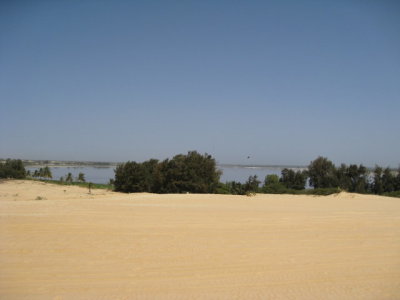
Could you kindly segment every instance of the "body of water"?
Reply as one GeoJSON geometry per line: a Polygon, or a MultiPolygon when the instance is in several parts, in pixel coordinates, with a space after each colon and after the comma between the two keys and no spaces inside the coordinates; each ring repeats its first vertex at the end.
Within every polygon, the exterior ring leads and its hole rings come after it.
{"type": "MultiPolygon", "coordinates": [[[[102,167],[80,166],[58,166],[54,167],[49,167],[52,173],[54,179],[58,180],[61,176],[65,179],[67,174],[71,173],[74,178],[77,178],[79,173],[84,173],[87,182],[100,183],[109,183],[109,180],[114,178],[114,171],[115,167],[102,167]]],[[[248,178],[250,176],[257,175],[259,180],[263,182],[266,175],[275,174],[280,176],[282,170],[286,166],[269,166],[261,167],[239,166],[218,166],[218,169],[222,171],[221,182],[232,181],[236,181],[244,183],[248,178]]],[[[35,166],[26,167],[26,169],[31,171],[32,173],[41,167],[35,166]]],[[[303,169],[298,167],[294,167],[290,169],[297,171],[303,169]]]]}

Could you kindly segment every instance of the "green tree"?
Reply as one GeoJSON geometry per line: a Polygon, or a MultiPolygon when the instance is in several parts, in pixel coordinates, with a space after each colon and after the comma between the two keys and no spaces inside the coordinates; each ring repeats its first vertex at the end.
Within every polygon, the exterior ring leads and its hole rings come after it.
{"type": "Polygon", "coordinates": [[[382,194],[384,190],[382,179],[383,171],[382,167],[378,166],[375,166],[374,172],[373,175],[373,180],[372,187],[371,191],[376,194],[382,194]]]}
{"type": "Polygon", "coordinates": [[[162,192],[169,193],[180,193],[184,192],[199,193],[215,193],[219,183],[220,173],[217,169],[215,159],[210,155],[206,154],[202,155],[195,151],[191,151],[186,155],[180,154],[173,157],[173,159],[164,161],[161,168],[163,179],[163,185],[162,192]]]}
{"type": "Polygon", "coordinates": [[[353,164],[349,166],[347,170],[347,174],[346,174],[349,179],[350,183],[350,187],[348,191],[351,192],[365,193],[366,192],[367,182],[367,170],[363,165],[359,165],[359,166],[353,164]]]}
{"type": "Polygon", "coordinates": [[[248,192],[257,193],[259,190],[259,184],[261,183],[258,179],[257,175],[253,175],[255,176],[249,176],[249,177],[244,186],[245,191],[248,192]]]}
{"type": "Polygon", "coordinates": [[[265,177],[264,184],[265,185],[278,184],[279,182],[279,176],[275,174],[270,174],[265,177]]]}
{"type": "Polygon", "coordinates": [[[400,166],[397,171],[396,182],[396,190],[399,191],[400,191],[400,166]]]}
{"type": "Polygon", "coordinates": [[[170,160],[166,159],[161,163],[153,159],[142,163],[128,162],[118,165],[115,171],[115,177],[114,186],[116,191],[131,192],[177,193],[188,192],[197,193],[216,193],[219,183],[220,172],[217,170],[215,161],[209,154],[201,155],[195,151],[191,151],[186,155],[180,154],[175,156],[170,160]]]}
{"type": "Polygon", "coordinates": [[[223,186],[224,190],[225,190],[229,193],[227,194],[238,195],[245,195],[246,193],[245,189],[244,184],[234,181],[229,181],[231,182],[226,182],[223,186]]]}
{"type": "Polygon", "coordinates": [[[81,172],[78,174],[78,176],[77,180],[80,182],[85,182],[86,181],[85,178],[85,174],[81,172]]]}
{"type": "Polygon", "coordinates": [[[311,162],[308,168],[308,173],[310,180],[310,185],[316,188],[325,188],[338,187],[339,183],[338,184],[338,179],[336,175],[336,170],[335,166],[331,161],[324,157],[319,157],[311,162]]]}
{"type": "Polygon", "coordinates": [[[336,175],[338,182],[339,187],[343,190],[348,191],[350,191],[352,184],[350,177],[348,175],[348,166],[345,164],[341,164],[341,165],[336,171],[336,175]]]}
{"type": "Polygon", "coordinates": [[[73,182],[73,178],[71,173],[68,173],[65,180],[66,182],[71,183],[73,182]]]}
{"type": "Polygon", "coordinates": [[[128,162],[118,165],[115,171],[115,190],[128,193],[137,192],[146,192],[150,190],[149,183],[145,181],[147,177],[145,173],[145,169],[143,165],[139,163],[133,162],[128,161],[128,162]]]}
{"type": "Polygon", "coordinates": [[[49,167],[47,165],[44,169],[43,167],[42,173],[42,177],[50,179],[52,178],[52,173],[49,167]]]}
{"type": "Polygon", "coordinates": [[[264,184],[262,188],[262,191],[265,193],[269,193],[273,194],[282,193],[285,191],[286,191],[286,187],[281,183],[279,178],[278,175],[274,174],[270,174],[265,177],[264,184]]]}
{"type": "Polygon", "coordinates": [[[286,188],[291,189],[300,190],[305,189],[305,186],[307,178],[307,173],[303,171],[295,171],[291,169],[286,168],[282,170],[281,175],[282,175],[280,181],[286,188]]]}
{"type": "Polygon", "coordinates": [[[22,179],[26,177],[26,171],[24,166],[21,160],[17,159],[7,159],[4,163],[0,163],[0,178],[7,178],[22,179]]]}
{"type": "Polygon", "coordinates": [[[391,192],[395,190],[396,185],[396,181],[395,177],[390,169],[390,168],[387,167],[383,172],[382,177],[382,183],[384,192],[391,192]]]}

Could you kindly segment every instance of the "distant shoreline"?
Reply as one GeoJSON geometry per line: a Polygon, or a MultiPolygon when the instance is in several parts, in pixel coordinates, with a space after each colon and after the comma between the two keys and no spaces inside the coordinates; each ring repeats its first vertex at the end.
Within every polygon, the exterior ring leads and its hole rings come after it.
{"type": "Polygon", "coordinates": [[[217,166],[224,167],[229,167],[248,168],[275,168],[279,169],[284,168],[300,168],[307,168],[307,166],[297,165],[267,165],[251,164],[247,165],[241,164],[217,164],[217,166]]]}
{"type": "MultiPolygon", "coordinates": [[[[47,160],[33,160],[21,159],[25,167],[41,167],[45,166],[54,167],[83,167],[106,168],[115,167],[124,162],[105,162],[83,161],[69,161],[47,160]]],[[[271,168],[282,169],[286,168],[291,169],[306,169],[309,167],[305,165],[287,165],[265,164],[241,164],[221,163],[217,163],[217,167],[236,168],[271,168]]],[[[6,159],[0,157],[0,163],[5,163],[6,159]]],[[[371,171],[374,168],[367,166],[366,168],[371,171]]],[[[397,170],[397,168],[390,167],[391,170],[397,170]]]]}
{"type": "MultiPolygon", "coordinates": [[[[60,167],[115,167],[123,162],[104,162],[82,161],[69,161],[47,160],[32,160],[22,159],[24,166],[31,167],[39,166],[60,167]]],[[[222,167],[227,167],[232,168],[236,167],[241,168],[280,168],[278,169],[287,168],[307,168],[307,166],[301,165],[273,165],[265,164],[267,165],[261,164],[241,164],[217,163],[217,166],[222,167]]],[[[0,163],[5,161],[7,159],[0,159],[0,163]]]]}
{"type": "MultiPolygon", "coordinates": [[[[103,162],[81,161],[67,161],[45,160],[26,160],[22,159],[22,163],[27,167],[39,167],[43,166],[56,167],[91,167],[102,168],[115,167],[119,164],[121,163],[117,162],[103,162]]],[[[7,159],[0,159],[0,163],[5,161],[7,159]]]]}

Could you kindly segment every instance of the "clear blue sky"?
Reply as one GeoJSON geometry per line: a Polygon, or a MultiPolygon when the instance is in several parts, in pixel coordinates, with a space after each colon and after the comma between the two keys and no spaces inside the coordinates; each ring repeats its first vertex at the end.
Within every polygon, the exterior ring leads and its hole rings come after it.
{"type": "Polygon", "coordinates": [[[221,163],[288,164],[307,164],[319,155],[326,156],[336,162],[357,163],[398,167],[400,160],[400,1],[322,1],[37,1],[0,1],[0,157],[40,159],[109,161],[144,160],[152,157],[162,159],[191,150],[210,153],[221,163]]]}

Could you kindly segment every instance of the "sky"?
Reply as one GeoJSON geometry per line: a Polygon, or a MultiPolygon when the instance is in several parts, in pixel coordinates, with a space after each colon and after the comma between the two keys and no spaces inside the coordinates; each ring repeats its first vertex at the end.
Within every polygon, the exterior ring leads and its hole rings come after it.
{"type": "Polygon", "coordinates": [[[163,159],[192,150],[210,154],[220,163],[306,165],[321,154],[336,163],[352,163],[398,167],[400,160],[400,1],[341,0],[331,1],[104,1],[7,1],[0,1],[0,158],[99,161],[142,161],[152,158],[163,159]]]}

